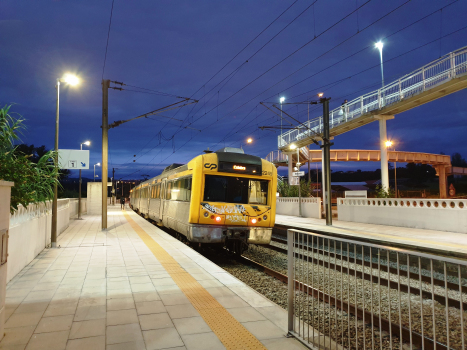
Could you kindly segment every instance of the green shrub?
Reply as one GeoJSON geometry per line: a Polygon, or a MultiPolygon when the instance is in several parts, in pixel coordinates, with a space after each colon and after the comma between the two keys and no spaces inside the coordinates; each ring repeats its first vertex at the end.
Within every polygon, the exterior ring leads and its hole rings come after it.
{"type": "Polygon", "coordinates": [[[53,188],[55,183],[59,184],[57,179],[58,171],[54,161],[55,151],[50,151],[45,154],[35,163],[29,159],[30,155],[26,155],[16,151],[15,142],[20,140],[21,131],[25,128],[23,120],[20,116],[16,118],[10,114],[10,110],[11,106],[6,106],[0,109],[0,179],[14,182],[11,192],[10,212],[12,213],[17,210],[19,203],[25,207],[31,203],[35,203],[44,202],[53,198],[53,188]]]}

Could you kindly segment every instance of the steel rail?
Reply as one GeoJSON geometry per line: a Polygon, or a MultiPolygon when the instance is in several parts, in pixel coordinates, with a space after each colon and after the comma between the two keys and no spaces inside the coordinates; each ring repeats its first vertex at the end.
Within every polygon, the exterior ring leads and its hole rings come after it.
{"type": "MultiPolygon", "coordinates": [[[[348,267],[342,267],[338,265],[315,259],[313,263],[324,267],[325,268],[348,274],[375,283],[380,284],[383,286],[388,287],[388,279],[359,271],[348,267]]],[[[400,283],[400,291],[406,293],[418,296],[422,295],[426,299],[432,299],[432,294],[431,292],[426,291],[410,286],[410,288],[406,285],[400,283]]],[[[444,295],[433,294],[433,299],[445,307],[447,301],[449,307],[453,307],[459,309],[461,308],[461,304],[458,300],[450,298],[446,299],[444,295]]],[[[284,254],[287,254],[288,250],[286,249],[269,245],[264,245],[265,248],[277,251],[284,254]]],[[[389,286],[391,289],[398,290],[399,284],[394,281],[389,281],[389,286]]],[[[351,263],[363,265],[362,260],[358,259],[350,258],[348,263],[351,263]]],[[[331,257],[336,258],[342,261],[342,255],[330,253],[331,257]]],[[[295,253],[295,258],[306,260],[306,256],[302,256],[301,254],[295,253]]],[[[467,310],[467,302],[464,302],[462,306],[462,310],[467,310]]],[[[450,289],[459,290],[459,285],[450,283],[456,287],[450,289]]],[[[318,253],[318,249],[313,248],[313,253],[318,253]]],[[[445,287],[445,282],[437,280],[442,283],[442,287],[445,287]]],[[[379,264],[373,264],[373,268],[377,268],[379,264]]],[[[380,264],[380,270],[384,272],[383,266],[380,264]]],[[[365,266],[370,267],[369,263],[365,262],[365,266]]],[[[417,281],[420,277],[417,273],[417,281]]],[[[432,278],[428,277],[430,283],[432,278]]],[[[399,275],[403,275],[401,270],[399,275]]]]}
{"type": "MultiPolygon", "coordinates": [[[[381,318],[381,329],[387,332],[392,331],[393,334],[402,334],[402,338],[407,344],[412,336],[412,343],[421,347],[424,343],[424,349],[429,350],[434,350],[436,345],[436,350],[449,350],[444,344],[437,342],[435,343],[432,339],[422,335],[403,326],[393,323],[386,319],[361,308],[357,307],[353,304],[339,299],[312,287],[299,281],[295,280],[295,289],[308,294],[314,298],[317,298],[322,301],[343,311],[353,315],[362,320],[372,320],[374,324],[378,324],[381,318]]],[[[284,283],[288,284],[288,277],[280,273],[250,259],[243,256],[238,256],[237,259],[243,263],[252,266],[284,283]]]]}
{"type": "MultiPolygon", "coordinates": [[[[467,286],[462,286],[461,282],[459,284],[451,282],[447,282],[448,289],[459,291],[460,286],[458,285],[461,284],[461,288],[463,293],[467,293],[467,286]]],[[[433,282],[436,285],[444,288],[445,284],[444,280],[440,280],[435,278],[433,282]]],[[[273,236],[271,240],[282,244],[287,244],[287,240],[274,237],[273,236]]],[[[364,263],[366,267],[378,268],[378,263],[372,263],[365,261],[364,263]]],[[[431,277],[422,275],[421,278],[422,281],[430,284],[432,283],[431,277]]],[[[349,262],[357,264],[362,264],[361,259],[349,258],[349,262]]],[[[418,273],[410,272],[409,278],[418,280],[419,278],[418,273]]],[[[264,247],[275,250],[280,251],[279,249],[284,249],[279,247],[271,248],[275,246],[267,245],[269,246],[264,245],[264,247]]],[[[342,261],[343,258],[341,254],[331,253],[331,257],[335,256],[342,261]]],[[[393,274],[397,274],[397,268],[393,268],[389,267],[389,272],[393,274]]],[[[381,271],[388,273],[388,267],[381,264],[381,271]]],[[[407,278],[407,271],[399,271],[400,275],[407,278]]],[[[313,247],[313,252],[316,253],[317,249],[313,247]]]]}

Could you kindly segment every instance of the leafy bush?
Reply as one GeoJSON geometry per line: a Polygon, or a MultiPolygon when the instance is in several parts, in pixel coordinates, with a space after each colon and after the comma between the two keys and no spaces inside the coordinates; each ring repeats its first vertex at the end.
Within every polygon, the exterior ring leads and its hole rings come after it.
{"type": "Polygon", "coordinates": [[[395,192],[394,190],[390,188],[387,190],[382,186],[381,185],[377,185],[376,188],[376,197],[379,198],[395,198],[395,192]]]}
{"type": "MultiPolygon", "coordinates": [[[[298,197],[299,195],[298,186],[296,185],[289,185],[288,181],[281,181],[283,182],[278,181],[277,186],[277,190],[279,193],[281,197],[298,197]]],[[[304,180],[301,180],[300,183],[301,197],[308,197],[312,196],[312,192],[310,184],[311,183],[304,180]]]]}
{"type": "Polygon", "coordinates": [[[35,163],[30,160],[30,156],[17,151],[14,145],[15,141],[19,141],[21,132],[25,128],[22,117],[15,118],[10,113],[11,106],[6,106],[0,109],[0,179],[14,182],[11,192],[10,212],[12,213],[17,210],[19,203],[25,207],[31,203],[44,202],[53,198],[53,188],[55,183],[59,184],[57,179],[58,171],[54,161],[55,151],[50,151],[46,153],[35,163]]]}

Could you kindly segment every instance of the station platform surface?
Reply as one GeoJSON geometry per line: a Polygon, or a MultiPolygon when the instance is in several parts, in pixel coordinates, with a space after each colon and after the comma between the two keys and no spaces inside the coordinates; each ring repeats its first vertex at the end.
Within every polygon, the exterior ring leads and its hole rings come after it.
{"type": "Polygon", "coordinates": [[[140,217],[130,210],[123,211],[109,206],[108,219],[108,231],[100,230],[100,216],[84,216],[84,220],[74,220],[57,241],[61,248],[45,250],[7,284],[5,336],[0,343],[0,349],[46,349],[50,350],[73,349],[97,350],[168,349],[176,350],[189,349],[305,349],[303,345],[293,338],[287,338],[287,312],[193,250],[140,217]]]}
{"type": "Polygon", "coordinates": [[[326,226],[326,219],[321,219],[282,215],[276,215],[276,226],[284,228],[292,228],[324,233],[348,239],[359,240],[363,240],[371,243],[412,250],[422,251],[428,253],[464,259],[467,259],[467,234],[460,233],[391,226],[371,224],[352,222],[340,221],[333,218],[332,226],[326,226]]]}

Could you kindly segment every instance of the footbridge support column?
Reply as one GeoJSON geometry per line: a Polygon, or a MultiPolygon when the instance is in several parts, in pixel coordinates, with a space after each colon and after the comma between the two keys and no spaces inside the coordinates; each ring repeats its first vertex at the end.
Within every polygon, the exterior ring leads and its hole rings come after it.
{"type": "Polygon", "coordinates": [[[439,195],[441,199],[446,198],[447,198],[447,179],[446,166],[444,165],[436,165],[435,168],[439,177],[439,195]]]}
{"type": "Polygon", "coordinates": [[[292,185],[293,171],[293,154],[296,154],[295,150],[294,152],[282,152],[285,153],[287,155],[288,173],[288,181],[289,185],[292,185]]]}
{"type": "Polygon", "coordinates": [[[381,164],[381,185],[384,190],[389,191],[389,178],[388,159],[388,155],[386,143],[387,139],[387,134],[386,121],[389,119],[394,119],[394,115],[378,115],[374,118],[379,120],[379,126],[380,146],[380,150],[381,158],[380,156],[381,164]]]}

